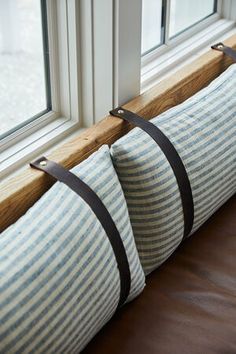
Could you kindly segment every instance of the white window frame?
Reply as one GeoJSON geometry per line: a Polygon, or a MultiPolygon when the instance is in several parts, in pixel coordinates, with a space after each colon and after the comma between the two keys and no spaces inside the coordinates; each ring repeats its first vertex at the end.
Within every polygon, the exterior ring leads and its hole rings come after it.
{"type": "Polygon", "coordinates": [[[132,98],[138,95],[140,91],[140,79],[141,23],[141,12],[142,0],[80,0],[81,28],[81,59],[82,75],[81,79],[82,107],[82,114],[85,124],[91,125],[92,123],[96,123],[108,114],[109,110],[118,105],[123,104],[132,98]]]}
{"type": "Polygon", "coordinates": [[[141,61],[141,92],[144,92],[160,81],[175,69],[177,70],[195,57],[208,49],[211,44],[224,38],[224,34],[228,33],[235,28],[236,10],[236,6],[235,1],[227,0],[218,0],[217,5],[217,11],[205,19],[187,29],[173,38],[168,39],[168,28],[170,8],[170,0],[167,0],[167,14],[165,22],[166,27],[164,43],[150,52],[142,56],[141,61]]]}
{"type": "Polygon", "coordinates": [[[80,82],[79,33],[79,13],[78,2],[75,0],[47,0],[48,35],[49,49],[50,54],[49,58],[51,89],[51,101],[52,109],[47,113],[25,125],[11,134],[0,140],[0,180],[14,171],[25,163],[29,161],[46,149],[50,148],[56,143],[72,132],[81,128],[82,122],[80,115],[80,105],[79,86],[80,82]]]}
{"type": "Polygon", "coordinates": [[[236,0],[218,0],[217,12],[169,41],[167,45],[163,45],[152,52],[141,58],[142,0],[80,0],[82,7],[81,14],[82,18],[82,66],[83,70],[82,89],[82,114],[88,124],[95,123],[108,114],[109,110],[125,103],[154,85],[174,68],[178,69],[180,62],[184,65],[190,60],[201,54],[201,50],[208,51],[211,44],[231,34],[231,30],[235,31],[236,9],[236,0]],[[86,69],[92,66],[92,70],[86,69]]]}

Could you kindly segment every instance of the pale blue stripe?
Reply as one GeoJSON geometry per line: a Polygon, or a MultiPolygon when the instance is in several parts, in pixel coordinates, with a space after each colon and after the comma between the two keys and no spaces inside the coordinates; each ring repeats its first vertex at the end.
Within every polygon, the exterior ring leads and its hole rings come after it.
{"type": "MultiPolygon", "coordinates": [[[[51,235],[53,231],[53,228],[56,224],[56,220],[50,224],[48,228],[41,235],[42,240],[38,237],[36,241],[16,258],[14,259],[11,265],[4,272],[4,278],[10,270],[11,272],[11,266],[16,265],[20,261],[28,256],[37,246],[39,242],[46,239],[47,243],[45,243],[43,247],[28,263],[24,264],[23,268],[18,271],[12,276],[8,278],[6,282],[1,284],[0,292],[7,290],[19,277],[27,272],[44,254],[51,247],[56,243],[57,243],[60,237],[64,238],[64,233],[71,224],[76,223],[76,217],[79,216],[78,211],[80,212],[83,210],[83,206],[80,206],[72,215],[60,230],[59,232],[54,234],[53,237],[51,235]],[[47,237],[50,235],[52,237],[47,237]]],[[[31,274],[30,278],[21,285],[22,290],[28,283],[37,278],[44,269],[46,265],[49,265],[57,256],[59,251],[63,251],[63,247],[65,247],[68,241],[72,241],[74,236],[70,235],[69,239],[65,239],[63,243],[59,245],[59,246],[56,250],[40,267],[35,273],[31,274]]],[[[87,217],[91,214],[90,209],[87,213],[87,217]]],[[[3,306],[0,302],[0,308],[3,306]]],[[[85,217],[82,219],[86,221],[85,217]]],[[[15,295],[19,295],[18,293],[15,295]]],[[[78,225],[79,228],[79,222],[78,225]]]]}
{"type": "Polygon", "coordinates": [[[158,236],[155,241],[149,239],[155,237],[155,235],[153,235],[145,233],[143,234],[142,235],[138,241],[139,246],[146,246],[149,244],[155,245],[155,244],[163,241],[168,239],[181,232],[182,232],[183,235],[184,224],[180,224],[179,227],[177,227],[178,225],[173,226],[164,230],[160,230],[162,231],[156,234],[156,236],[158,236]]]}
{"type": "MultiPolygon", "coordinates": [[[[33,219],[35,226],[31,229],[31,234],[34,234],[40,227],[44,226],[44,222],[43,225],[41,220],[37,222],[37,218],[38,220],[41,213],[43,213],[48,212],[45,205],[41,210],[37,208],[37,203],[31,208],[36,211],[32,215],[31,221],[24,222],[18,224],[18,221],[15,225],[17,230],[16,232],[22,235],[20,239],[17,236],[17,243],[13,233],[10,239],[10,240],[7,242],[12,243],[13,248],[9,249],[9,253],[12,255],[16,251],[18,251],[21,246],[25,244],[28,240],[31,235],[29,236],[25,231],[32,222],[33,219]]],[[[63,196],[62,200],[60,204],[64,205],[63,204],[67,200],[73,196],[72,203],[76,202],[78,199],[82,201],[80,197],[75,195],[74,192],[72,195],[71,190],[68,189],[67,192],[63,196]]],[[[65,209],[61,207],[61,211],[59,215],[61,220],[65,212],[65,209]]],[[[51,197],[50,204],[51,202],[53,206],[53,200],[56,196],[51,196],[48,191],[47,196],[48,198],[51,197]]],[[[41,238],[40,234],[37,239],[34,241],[40,242],[40,236],[41,238]]],[[[57,220],[56,220],[49,225],[53,226],[52,225],[57,223],[57,220]]],[[[57,207],[58,206],[54,206],[54,210],[56,211],[57,207]]],[[[45,198],[45,194],[43,197],[45,198]]],[[[51,213],[53,212],[52,210],[51,213]]]]}
{"type": "MultiPolygon", "coordinates": [[[[157,218],[153,217],[148,219],[147,218],[141,219],[135,219],[132,215],[132,220],[131,220],[134,230],[137,226],[139,230],[143,229],[145,230],[148,226],[148,229],[152,230],[157,228],[158,229],[161,227],[166,225],[174,220],[178,217],[182,216],[183,214],[182,209],[182,205],[181,208],[180,212],[177,213],[172,215],[172,216],[167,212],[166,214],[162,215],[163,221],[156,224],[155,226],[149,225],[150,222],[157,221],[157,218]],[[167,218],[164,218],[168,216],[168,220],[167,218]],[[144,222],[145,220],[145,224],[144,222]]],[[[135,232],[134,233],[135,235],[135,232]]]]}
{"type": "MultiPolygon", "coordinates": [[[[114,285],[112,282],[108,283],[106,287],[104,285],[108,274],[113,269],[108,268],[109,262],[104,265],[102,270],[105,271],[109,270],[109,272],[102,272],[101,283],[103,284],[102,289],[103,289],[102,293],[107,296],[96,298],[97,290],[95,289],[91,292],[89,292],[89,296],[82,309],[78,302],[76,306],[71,306],[70,310],[65,314],[64,318],[67,318],[70,314],[74,314],[66,326],[63,326],[63,319],[57,322],[50,330],[50,332],[46,326],[41,330],[48,330],[43,338],[31,351],[31,353],[34,353],[47,341],[57,328],[62,328],[57,336],[48,344],[44,350],[46,353],[48,349],[58,341],[63,333],[71,327],[70,333],[67,336],[68,339],[73,334],[75,326],[73,328],[72,326],[77,318],[79,318],[79,323],[85,325],[84,319],[88,318],[89,310],[87,310],[82,318],[79,315],[82,310],[89,305],[90,309],[98,306],[98,299],[105,299],[99,307],[100,310],[100,306],[104,306],[108,314],[112,315],[109,305],[110,303],[109,299],[111,294],[113,295],[111,299],[113,302],[113,308],[114,306],[114,296],[117,292],[117,287],[119,290],[119,284],[114,285]]],[[[23,350],[27,348],[31,343],[30,339],[27,344],[26,342],[23,348],[22,346],[19,350],[23,350]]],[[[86,294],[86,291],[79,296],[78,300],[81,301],[86,294]]],[[[92,331],[94,332],[94,319],[91,324],[92,331]]],[[[54,348],[55,353],[59,352],[59,348],[54,348]]],[[[99,329],[96,324],[96,329],[94,335],[99,329]]],[[[37,332],[37,336],[42,333],[37,332]]],[[[98,311],[95,312],[98,313],[98,311]]]]}
{"type": "MultiPolygon", "coordinates": [[[[110,318],[111,316],[111,311],[114,312],[114,308],[113,295],[116,292],[111,288],[107,293],[107,297],[108,303],[103,303],[99,307],[97,311],[95,316],[92,317],[90,316],[87,317],[85,322],[83,325],[83,332],[87,332],[85,334],[92,333],[94,337],[94,335],[92,330],[91,329],[91,322],[95,322],[96,324],[96,332],[98,332],[105,323],[105,318],[110,318]],[[89,332],[87,331],[90,330],[89,332]]],[[[68,342],[69,339],[69,343],[67,343],[66,344],[66,349],[64,345],[62,348],[62,353],[66,350],[73,350],[73,345],[78,347],[79,350],[83,349],[82,348],[80,344],[81,341],[80,320],[76,321],[77,317],[77,313],[75,315],[72,322],[73,326],[67,337],[67,342],[68,342]],[[72,336],[73,334],[74,338],[72,340],[72,336]],[[71,347],[72,344],[72,349],[71,347]]],[[[60,349],[61,351],[61,346],[59,345],[54,349],[57,354],[60,349]]],[[[59,338],[60,340],[60,335],[59,338]]]]}
{"type": "MultiPolygon", "coordinates": [[[[207,202],[206,202],[202,204],[198,203],[199,204],[201,205],[200,209],[199,207],[195,215],[196,219],[197,218],[203,214],[207,214],[209,208],[210,211],[211,207],[217,204],[218,199],[224,198],[225,199],[226,199],[226,195],[230,192],[236,192],[232,189],[232,185],[230,184],[226,186],[225,186],[221,189],[220,187],[219,189],[219,193],[212,198],[210,193],[207,202]]],[[[203,201],[207,198],[203,198],[202,201],[203,201]]],[[[232,182],[236,181],[235,180],[235,179],[231,181],[232,182]]]]}
{"type": "MultiPolygon", "coordinates": [[[[78,295],[77,304],[83,299],[86,294],[90,293],[91,289],[90,282],[83,292],[84,293],[79,293],[79,289],[86,283],[87,283],[88,279],[93,273],[97,268],[106,255],[109,248],[109,244],[103,253],[102,253],[97,261],[86,276],[80,280],[80,282],[77,287],[73,291],[65,300],[60,306],[60,307],[56,309],[44,323],[37,332],[34,336],[38,336],[44,329],[48,327],[51,321],[57,317],[66,305],[76,294],[78,295]]],[[[44,316],[51,309],[53,304],[48,304],[40,314],[34,319],[29,323],[27,323],[27,327],[22,330],[11,342],[9,345],[4,348],[4,351],[7,352],[16,345],[18,341],[24,337],[36,323],[40,321],[44,316]]],[[[12,326],[0,336],[1,340],[12,331],[22,323],[22,321],[18,321],[14,326],[12,326]]],[[[83,272],[83,266],[76,274],[70,282],[72,284],[83,272]]],[[[54,301],[54,305],[58,301],[65,292],[66,294],[67,286],[62,293],[59,293],[54,301]]],[[[103,281],[103,275],[107,273],[105,271],[107,268],[107,264],[106,262],[103,268],[103,272],[101,272],[101,278],[103,281]]],[[[65,317],[69,315],[74,309],[74,304],[70,308],[65,317]]],[[[59,325],[63,325],[63,319],[57,324],[59,325]]],[[[31,340],[27,344],[27,341],[24,346],[28,346],[31,340]]],[[[99,245],[96,250],[99,254],[99,245]]],[[[92,295],[97,291],[93,291],[92,295]]],[[[81,308],[78,309],[81,311],[81,308]]],[[[108,262],[109,265],[109,259],[108,262]]],[[[103,282],[100,283],[103,284],[103,282]]]]}
{"type": "Polygon", "coordinates": [[[223,188],[228,188],[229,185],[233,190],[234,188],[234,184],[232,184],[233,178],[236,175],[234,170],[232,170],[231,165],[229,162],[227,169],[226,167],[225,169],[216,181],[217,182],[213,181],[212,182],[202,186],[202,188],[197,188],[199,189],[195,191],[194,196],[195,201],[197,204],[202,203],[203,199],[204,201],[208,195],[210,195],[214,197],[214,195],[219,193],[222,189],[223,188]],[[225,181],[224,185],[221,182],[223,178],[225,181]]]}
{"type": "MultiPolygon", "coordinates": [[[[230,191],[229,189],[228,193],[223,196],[214,202],[213,206],[207,208],[208,212],[207,214],[202,216],[202,218],[198,220],[198,221],[194,227],[195,228],[196,226],[200,227],[203,223],[207,219],[223,204],[230,198],[235,194],[235,191],[230,191]]],[[[201,213],[204,214],[204,212],[201,213]]]]}
{"type": "MultiPolygon", "coordinates": [[[[138,148],[143,148],[142,151],[139,151],[138,156],[135,149],[127,150],[126,151],[124,154],[125,155],[129,155],[128,157],[123,159],[119,161],[119,164],[125,164],[125,163],[133,161],[134,162],[140,158],[146,156],[147,158],[147,154],[150,152],[151,154],[152,152],[154,157],[155,151],[153,152],[153,148],[157,149],[157,152],[164,156],[164,155],[161,150],[154,141],[148,134],[147,137],[147,141],[152,144],[153,147],[148,146],[146,149],[145,144],[142,147],[142,142],[139,142],[138,148]]],[[[117,161],[118,163],[117,157],[119,156],[115,153],[114,164],[116,165],[117,161]]],[[[144,131],[143,134],[146,134],[144,131]]]]}
{"type": "MultiPolygon", "coordinates": [[[[143,169],[139,171],[138,168],[144,166],[147,160],[146,159],[145,163],[140,163],[139,166],[135,166],[133,165],[130,169],[128,165],[125,170],[123,170],[123,165],[120,172],[120,166],[118,167],[119,169],[119,177],[121,178],[138,177],[152,171],[159,174],[163,174],[164,171],[166,171],[166,168],[160,172],[157,171],[157,169],[156,165],[153,165],[153,160],[154,162],[153,156],[151,159],[152,165],[150,165],[145,169],[143,169]],[[134,168],[138,170],[137,171],[133,172],[131,172],[134,168]]],[[[160,168],[168,164],[166,158],[163,158],[160,162],[158,158],[158,168],[160,168]]]]}
{"type": "MultiPolygon", "coordinates": [[[[125,195],[127,200],[127,204],[129,205],[129,200],[148,200],[148,198],[149,198],[159,197],[160,199],[157,200],[163,200],[160,195],[160,193],[157,189],[151,193],[150,194],[140,195],[132,195],[128,188],[130,186],[127,186],[127,188],[124,186],[125,195]]],[[[171,190],[174,190],[168,195],[172,196],[176,194],[174,193],[178,193],[179,196],[179,190],[175,180],[174,182],[167,187],[162,189],[162,194],[165,194],[171,190]]]]}
{"type": "MultiPolygon", "coordinates": [[[[190,146],[191,148],[186,154],[182,153],[179,151],[183,160],[183,161],[189,157],[189,156],[193,156],[193,159],[195,163],[194,154],[194,153],[198,153],[200,148],[203,153],[208,152],[208,148],[209,148],[209,152],[211,152],[210,146],[214,144],[215,142],[215,148],[219,147],[220,145],[222,149],[222,147],[223,143],[227,141],[227,136],[226,138],[221,140],[225,135],[229,131],[227,130],[231,128],[229,127],[225,130],[222,129],[217,136],[214,136],[208,140],[202,143],[200,147],[195,148],[194,149],[192,145],[186,147],[187,150],[190,146]],[[222,141],[222,146],[221,144],[222,141]]],[[[231,133],[233,134],[228,134],[228,140],[232,138],[235,134],[235,132],[231,133]]],[[[182,149],[182,152],[186,151],[185,150],[184,148],[180,148],[182,149]]],[[[199,161],[200,157],[197,159],[197,163],[199,161]]],[[[231,127],[232,129],[233,125],[233,123],[231,127]]],[[[219,127],[220,129],[220,124],[219,127]]],[[[193,141],[192,144],[194,143],[193,141]]]]}
{"type": "MultiPolygon", "coordinates": [[[[82,245],[86,239],[88,235],[84,235],[78,239],[78,241],[67,253],[51,271],[47,275],[44,279],[35,285],[34,289],[18,302],[18,304],[11,308],[11,310],[6,313],[5,316],[0,319],[0,323],[3,324],[10,319],[10,317],[19,311],[25,305],[46,285],[48,285],[55,275],[62,269],[63,269],[71,258],[77,251],[82,245]]],[[[93,244],[96,237],[101,237],[101,229],[100,227],[94,236],[87,245],[84,250],[83,255],[80,254],[70,267],[60,275],[60,277],[54,282],[53,287],[46,291],[46,293],[29,309],[30,313],[36,310],[39,305],[43,302],[48,299],[52,292],[57,289],[62,282],[73,270],[77,264],[88,251],[93,244]]],[[[22,286],[17,290],[14,293],[11,297],[7,297],[1,307],[7,306],[10,302],[14,300],[14,297],[19,297],[20,291],[22,291],[22,286]]],[[[93,224],[87,229],[90,233],[93,229],[93,224]]],[[[27,314],[24,314],[22,321],[27,318],[27,314]]],[[[76,236],[75,235],[71,235],[70,239],[76,236]]],[[[28,286],[31,282],[27,282],[28,286]]],[[[44,271],[46,274],[46,267],[44,271]]],[[[27,286],[23,289],[24,291],[27,286]]],[[[49,263],[46,264],[49,265],[49,263]]],[[[0,337],[1,340],[1,334],[0,337]]]]}
{"type": "MultiPolygon", "coordinates": [[[[210,175],[210,179],[212,179],[218,176],[219,176],[218,181],[216,178],[216,182],[217,184],[220,179],[222,182],[221,177],[222,179],[221,173],[223,174],[225,169],[226,169],[231,166],[232,168],[232,162],[231,160],[223,166],[222,167],[219,171],[219,168],[217,171],[213,170],[212,170],[210,175]]],[[[192,182],[194,182],[194,190],[201,189],[203,186],[201,182],[199,182],[200,178],[205,177],[206,177],[208,181],[207,175],[208,177],[209,175],[209,171],[204,171],[200,174],[199,175],[199,179],[196,175],[196,177],[191,179],[192,182]]],[[[231,154],[231,156],[228,156],[224,158],[224,161],[226,161],[231,158],[230,157],[234,154],[231,154]]]]}
{"type": "MultiPolygon", "coordinates": [[[[158,190],[158,187],[160,187],[164,184],[172,180],[174,180],[173,184],[171,184],[167,187],[162,189],[162,194],[164,191],[165,190],[169,190],[172,186],[175,187],[176,183],[176,179],[174,175],[175,174],[170,174],[170,175],[155,183],[155,182],[157,178],[153,179],[153,184],[142,186],[142,191],[147,191],[158,190]]],[[[124,186],[124,190],[129,189],[128,190],[130,194],[131,193],[135,193],[140,192],[140,186],[139,188],[130,188],[132,186],[136,186],[137,183],[128,183],[130,184],[128,187],[128,184],[125,180],[124,186]]],[[[153,197],[156,194],[152,194],[153,197]]],[[[122,179],[121,182],[122,184],[122,179]]]]}
{"type": "Polygon", "coordinates": [[[161,252],[160,255],[155,254],[153,255],[142,255],[141,258],[141,262],[146,265],[153,266],[156,268],[155,264],[160,258],[162,263],[168,256],[169,258],[170,253],[173,253],[177,246],[181,243],[182,239],[174,239],[172,244],[167,248],[166,247],[165,252],[161,252]]]}
{"type": "Polygon", "coordinates": [[[184,110],[172,116],[166,116],[165,119],[159,120],[159,117],[152,119],[155,120],[155,125],[160,125],[165,129],[169,128],[174,131],[176,126],[176,131],[179,132],[179,125],[183,125],[184,128],[186,123],[189,129],[196,125],[204,126],[207,119],[212,125],[216,121],[222,117],[222,113],[218,113],[217,109],[221,110],[222,106],[225,108],[224,112],[227,112],[233,108],[234,104],[233,104],[235,96],[234,93],[228,97],[224,97],[221,94],[219,100],[215,97],[208,101],[204,107],[202,106],[202,102],[198,102],[194,110],[184,110]],[[176,122],[176,115],[180,116],[176,122]],[[232,104],[229,105],[229,99],[232,104]],[[224,106],[226,103],[228,106],[224,106]],[[206,106],[207,110],[204,110],[206,106]]]}
{"type": "MultiPolygon", "coordinates": [[[[174,200],[169,201],[169,198],[167,198],[165,199],[166,203],[162,206],[160,208],[160,202],[156,203],[155,207],[151,209],[140,208],[140,210],[134,210],[133,213],[138,216],[143,215],[144,217],[150,215],[155,215],[157,219],[158,215],[158,213],[161,213],[167,209],[170,209],[173,205],[175,202],[179,203],[179,199],[176,195],[176,201],[174,200]]],[[[147,208],[150,205],[146,205],[147,208]]],[[[164,214],[161,214],[161,218],[162,216],[164,214]]]]}

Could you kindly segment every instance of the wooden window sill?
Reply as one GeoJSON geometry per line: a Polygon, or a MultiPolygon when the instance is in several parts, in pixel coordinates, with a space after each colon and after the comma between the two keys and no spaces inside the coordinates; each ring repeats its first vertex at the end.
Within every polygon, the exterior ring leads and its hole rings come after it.
{"type": "MultiPolygon", "coordinates": [[[[210,83],[214,79],[224,71],[232,62],[229,58],[224,57],[222,53],[210,50],[170,77],[164,80],[149,90],[124,105],[124,107],[148,119],[153,117],[182,102],[210,83]]],[[[49,189],[53,182],[50,178],[41,172],[32,169],[29,167],[16,176],[4,182],[0,183],[0,232],[13,223],[21,216],[49,189]]],[[[47,157],[61,164],[67,168],[71,168],[86,158],[104,144],[111,144],[116,140],[129,131],[132,127],[118,118],[112,117],[108,115],[97,124],[86,130],[77,137],[58,148],[47,157]]],[[[225,41],[226,45],[236,48],[236,34],[225,41]]]]}

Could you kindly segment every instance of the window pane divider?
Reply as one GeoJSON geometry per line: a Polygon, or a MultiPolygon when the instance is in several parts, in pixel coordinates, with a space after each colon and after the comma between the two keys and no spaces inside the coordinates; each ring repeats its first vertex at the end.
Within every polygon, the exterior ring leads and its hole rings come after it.
{"type": "Polygon", "coordinates": [[[164,30],[164,44],[168,45],[169,39],[169,32],[170,16],[170,1],[172,0],[163,0],[163,1],[165,5],[165,14],[164,27],[165,25],[164,30]]]}

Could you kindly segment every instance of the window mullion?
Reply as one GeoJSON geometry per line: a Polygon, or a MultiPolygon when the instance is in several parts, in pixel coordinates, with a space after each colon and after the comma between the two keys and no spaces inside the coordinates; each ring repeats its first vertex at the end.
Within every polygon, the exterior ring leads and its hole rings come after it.
{"type": "Polygon", "coordinates": [[[70,118],[70,88],[69,65],[69,49],[68,26],[68,13],[67,2],[68,1],[64,0],[57,3],[57,17],[58,39],[59,61],[59,81],[60,89],[59,87],[60,93],[60,111],[61,115],[70,118]]]}
{"type": "Polygon", "coordinates": [[[82,120],[85,125],[91,125],[91,117],[93,117],[93,121],[97,122],[103,117],[115,106],[123,104],[140,93],[141,42],[141,24],[142,0],[112,0],[80,0],[81,37],[81,65],[82,109],[82,120]]]}
{"type": "Polygon", "coordinates": [[[93,0],[93,71],[94,79],[93,83],[94,101],[93,100],[94,108],[94,118],[95,122],[99,121],[112,107],[113,99],[113,1],[109,0],[93,0]]]}
{"type": "Polygon", "coordinates": [[[166,12],[164,14],[164,44],[168,45],[169,41],[169,37],[170,19],[170,1],[172,0],[163,0],[164,5],[162,11],[166,12]]]}
{"type": "Polygon", "coordinates": [[[79,7],[80,23],[79,27],[80,37],[80,45],[79,49],[80,55],[80,101],[81,102],[80,113],[82,124],[84,126],[91,126],[94,122],[94,92],[93,88],[94,76],[93,69],[94,65],[93,50],[93,7],[92,0],[79,0],[79,7]]]}
{"type": "Polygon", "coordinates": [[[141,59],[141,42],[142,20],[142,0],[115,0],[114,23],[115,23],[114,34],[114,100],[113,105],[116,106],[121,105],[136,96],[140,94],[140,81],[141,59]]]}
{"type": "Polygon", "coordinates": [[[49,54],[50,71],[51,93],[51,100],[52,110],[56,112],[60,112],[60,92],[59,88],[60,84],[59,79],[59,68],[58,35],[58,29],[57,8],[57,4],[54,0],[50,0],[46,2],[47,8],[48,38],[49,54]]]}
{"type": "Polygon", "coordinates": [[[222,17],[227,18],[227,19],[236,21],[236,1],[228,0],[222,0],[221,3],[221,13],[222,17]]]}
{"type": "Polygon", "coordinates": [[[79,33],[79,3],[75,0],[67,0],[67,16],[68,22],[67,20],[68,40],[68,66],[69,76],[70,98],[70,103],[69,101],[70,109],[70,119],[81,123],[80,120],[80,85],[80,65],[79,46],[80,42],[79,33]]]}
{"type": "Polygon", "coordinates": [[[83,122],[83,126],[89,126],[98,121],[112,108],[113,100],[113,1],[109,0],[79,0],[80,22],[80,50],[81,80],[80,84],[81,92],[81,117],[83,122]]]}

